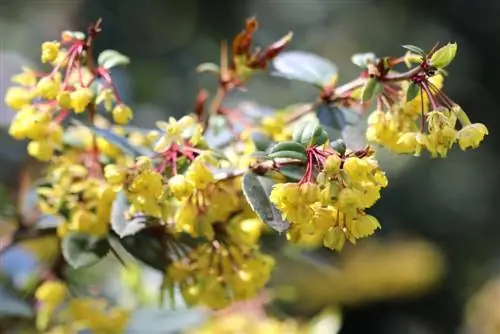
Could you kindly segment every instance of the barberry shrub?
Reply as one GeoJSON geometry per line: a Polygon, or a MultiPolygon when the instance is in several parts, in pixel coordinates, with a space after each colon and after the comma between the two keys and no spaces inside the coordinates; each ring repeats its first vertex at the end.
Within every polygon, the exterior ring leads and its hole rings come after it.
{"type": "MultiPolygon", "coordinates": [[[[267,285],[275,263],[274,258],[261,252],[261,234],[273,232],[284,236],[288,242],[313,248],[325,247],[337,251],[375,233],[382,226],[377,218],[367,212],[378,200],[388,181],[375,156],[376,149],[382,147],[400,154],[420,155],[426,151],[433,157],[445,157],[456,142],[462,150],[477,147],[488,132],[486,125],[471,122],[465,112],[443,91],[444,79],[457,51],[457,44],[436,45],[428,52],[416,46],[406,44],[401,57],[379,57],[372,53],[355,54],[351,59],[360,69],[359,77],[339,85],[336,65],[318,55],[301,51],[285,51],[291,44],[292,32],[265,48],[254,48],[251,38],[259,25],[252,17],[230,45],[221,43],[220,64],[206,63],[196,68],[200,72],[208,72],[218,79],[217,91],[212,98],[204,89],[199,92],[192,112],[181,118],[157,122],[154,130],[127,126],[135,114],[121,99],[110,72],[113,67],[129,65],[129,58],[115,50],[105,50],[95,57],[92,46],[101,28],[101,21],[90,25],[87,32],[64,31],[60,39],[42,43],[40,61],[51,68],[46,74],[27,68],[12,78],[14,85],[5,94],[5,102],[16,114],[8,132],[17,140],[28,140],[28,154],[47,164],[43,179],[36,188],[39,209],[45,214],[57,217],[58,225],[44,230],[58,235],[65,264],[77,269],[96,264],[109,253],[119,257],[109,240],[114,239],[137,260],[163,273],[163,289],[178,290],[187,305],[220,309],[255,296],[267,285]],[[254,74],[269,70],[271,75],[304,82],[317,88],[317,98],[309,103],[286,107],[281,110],[232,108],[224,106],[225,96],[244,87],[254,74]],[[368,116],[366,133],[354,132],[364,115],[368,116]],[[100,111],[110,114],[111,122],[101,115],[100,111]]],[[[64,275],[60,271],[40,283],[35,295],[38,305],[37,327],[41,330],[78,326],[98,332],[121,332],[127,322],[128,310],[109,308],[100,301],[86,298],[70,298],[64,275]]]]}

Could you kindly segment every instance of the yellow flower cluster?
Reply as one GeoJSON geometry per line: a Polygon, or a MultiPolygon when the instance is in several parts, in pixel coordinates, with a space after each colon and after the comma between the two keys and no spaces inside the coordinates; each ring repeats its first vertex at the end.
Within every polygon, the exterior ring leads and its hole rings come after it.
{"type": "MultiPolygon", "coordinates": [[[[425,94],[420,94],[409,102],[394,105],[389,111],[376,110],[369,116],[366,136],[369,141],[377,143],[399,154],[406,154],[410,153],[419,156],[424,148],[434,157],[446,157],[450,149],[457,142],[462,150],[469,148],[477,148],[489,130],[481,123],[472,124],[463,110],[457,104],[450,109],[442,107],[429,111],[429,97],[425,94]],[[456,130],[457,120],[461,123],[462,127],[459,131],[456,130]],[[424,116],[424,123],[421,122],[424,116]]],[[[443,79],[440,74],[428,79],[437,89],[441,89],[443,79]]]]}
{"type": "Polygon", "coordinates": [[[81,156],[76,151],[71,151],[62,156],[58,157],[51,166],[48,172],[46,186],[41,186],[37,189],[40,200],[39,206],[44,213],[59,216],[64,220],[58,226],[58,234],[61,238],[69,231],[81,232],[97,236],[107,235],[109,228],[109,218],[111,205],[117,193],[102,180],[91,176],[89,170],[82,165],[81,156]]]}
{"type": "Polygon", "coordinates": [[[8,89],[4,98],[5,104],[17,113],[9,128],[10,135],[18,140],[29,139],[28,154],[42,161],[50,161],[56,151],[62,149],[62,131],[60,123],[68,114],[70,110],[79,113],[86,111],[91,105],[94,113],[96,104],[103,103],[108,111],[112,111],[114,121],[118,124],[126,124],[133,118],[133,112],[129,107],[119,100],[115,92],[103,99],[103,92],[109,92],[110,90],[107,85],[93,83],[96,88],[97,96],[90,87],[98,74],[90,71],[87,67],[81,66],[82,54],[82,45],[74,45],[67,50],[57,41],[42,43],[41,61],[52,65],[52,71],[46,74],[36,72],[28,68],[23,68],[23,72],[12,77],[12,82],[16,84],[8,89]]]}
{"type": "Polygon", "coordinates": [[[260,234],[261,222],[254,218],[245,218],[248,214],[237,215],[226,224],[221,223],[217,226],[219,230],[213,240],[202,244],[188,254],[186,258],[179,259],[170,266],[167,272],[169,278],[179,285],[184,299],[189,305],[204,305],[211,308],[218,309],[228,307],[231,303],[255,297],[268,281],[274,265],[274,259],[259,252],[257,244],[260,234]]]}
{"type": "Polygon", "coordinates": [[[358,157],[351,153],[343,157],[334,152],[327,157],[323,165],[323,169],[317,176],[317,183],[312,182],[275,184],[271,193],[270,199],[282,213],[284,219],[291,223],[291,228],[287,235],[291,241],[299,242],[313,239],[322,243],[329,248],[340,251],[347,240],[354,244],[357,239],[372,235],[380,225],[376,218],[365,213],[364,210],[373,206],[380,196],[380,190],[388,185],[387,179],[384,173],[380,169],[376,161],[369,153],[363,157],[358,157]]]}
{"type": "Polygon", "coordinates": [[[110,308],[106,300],[102,299],[84,298],[73,298],[68,300],[68,294],[66,285],[59,281],[46,281],[36,290],[35,297],[40,304],[37,316],[37,329],[47,334],[61,334],[72,333],[87,330],[97,334],[116,333],[123,333],[129,318],[130,311],[117,307],[110,308]],[[55,326],[49,326],[52,322],[56,322],[55,326]]]}

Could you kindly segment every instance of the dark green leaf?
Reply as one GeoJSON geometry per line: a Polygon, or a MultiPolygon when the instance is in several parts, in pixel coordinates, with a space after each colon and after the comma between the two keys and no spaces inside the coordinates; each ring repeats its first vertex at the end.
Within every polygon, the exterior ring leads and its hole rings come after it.
{"type": "Polygon", "coordinates": [[[256,131],[255,130],[252,134],[252,140],[255,146],[258,151],[266,151],[273,142],[271,138],[270,138],[266,135],[260,132],[256,131]]]}
{"type": "Polygon", "coordinates": [[[297,142],[305,146],[318,146],[324,144],[328,139],[328,134],[317,122],[312,121],[308,122],[304,122],[296,126],[292,135],[292,139],[297,142]]]}
{"type": "Polygon", "coordinates": [[[285,52],[280,54],[272,61],[275,69],[274,75],[284,77],[293,80],[298,80],[313,84],[321,88],[331,83],[337,74],[338,71],[336,65],[329,61],[315,54],[301,51],[293,51],[289,52],[285,52]]]}
{"type": "Polygon", "coordinates": [[[99,54],[98,59],[98,63],[100,67],[107,69],[109,69],[118,65],[126,65],[130,63],[130,58],[126,56],[115,50],[104,50],[99,54]]]}
{"type": "Polygon", "coordinates": [[[304,154],[299,152],[293,151],[277,151],[279,152],[275,152],[268,155],[268,158],[271,159],[284,158],[297,160],[305,162],[307,160],[307,156],[304,154]]]}
{"type": "Polygon", "coordinates": [[[370,63],[373,64],[377,62],[377,58],[375,54],[371,52],[367,52],[369,53],[360,53],[354,54],[351,58],[352,63],[362,68],[366,68],[370,63]]]}
{"type": "Polygon", "coordinates": [[[163,240],[164,236],[164,231],[160,231],[161,233],[155,228],[146,228],[133,235],[129,235],[119,240],[123,246],[132,256],[148,265],[149,266],[163,272],[170,262],[167,255],[166,245],[163,240]]]}
{"type": "Polygon", "coordinates": [[[343,139],[338,139],[336,140],[331,142],[330,144],[333,149],[338,152],[342,154],[344,154],[347,148],[345,143],[343,139]]]}
{"type": "Polygon", "coordinates": [[[364,102],[368,101],[375,97],[376,97],[382,92],[383,88],[383,84],[379,82],[376,78],[371,78],[366,81],[366,82],[363,88],[363,90],[361,100],[364,102]]]}
{"type": "Polygon", "coordinates": [[[75,232],[71,232],[62,239],[62,252],[65,259],[74,269],[77,269],[93,265],[100,261],[105,256],[106,256],[110,248],[109,242],[107,238],[91,236],[83,233],[75,232]]]}
{"type": "Polygon", "coordinates": [[[305,166],[292,165],[288,164],[284,165],[279,168],[280,173],[284,175],[290,182],[296,182],[302,179],[302,178],[305,173],[305,166]]]}
{"type": "Polygon", "coordinates": [[[152,153],[151,151],[144,148],[137,147],[131,144],[125,137],[118,135],[114,133],[108,129],[99,128],[91,125],[87,125],[73,118],[72,122],[76,125],[81,126],[85,126],[88,128],[96,135],[103,138],[111,144],[119,148],[125,154],[134,157],[141,155],[151,155],[152,153]]]}
{"type": "Polygon", "coordinates": [[[427,55],[426,54],[424,50],[417,46],[413,45],[402,45],[402,47],[412,52],[413,53],[423,56],[427,55]]]}
{"type": "Polygon", "coordinates": [[[306,155],[306,151],[305,147],[301,144],[295,141],[284,141],[286,142],[281,142],[274,145],[270,148],[270,153],[274,153],[282,151],[294,151],[306,155]]]}
{"type": "Polygon", "coordinates": [[[408,102],[413,100],[419,93],[420,89],[419,85],[416,84],[412,82],[409,86],[407,90],[407,91],[406,99],[408,102]]]}
{"type": "Polygon", "coordinates": [[[270,202],[269,198],[274,182],[272,179],[260,176],[250,172],[247,172],[243,177],[243,182],[242,186],[243,192],[249,204],[255,213],[272,229],[280,233],[286,231],[289,227],[289,223],[283,219],[277,208],[270,202]]]}

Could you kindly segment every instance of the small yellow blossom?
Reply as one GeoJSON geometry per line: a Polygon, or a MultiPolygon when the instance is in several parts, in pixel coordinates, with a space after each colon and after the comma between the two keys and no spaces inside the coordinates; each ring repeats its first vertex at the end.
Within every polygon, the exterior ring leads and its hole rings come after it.
{"type": "Polygon", "coordinates": [[[120,103],[115,106],[112,111],[113,119],[117,124],[121,124],[123,125],[129,123],[130,121],[133,117],[133,113],[130,107],[122,103],[120,103]]]}
{"type": "Polygon", "coordinates": [[[57,79],[57,78],[49,76],[48,76],[41,78],[36,87],[36,93],[41,97],[47,99],[51,99],[49,100],[56,98],[59,92],[60,87],[60,83],[57,79]]]}
{"type": "Polygon", "coordinates": [[[484,139],[484,136],[489,134],[487,127],[481,123],[473,123],[475,124],[470,124],[463,127],[458,133],[458,140],[460,148],[464,150],[469,147],[473,148],[477,148],[482,140],[484,139]]]}
{"type": "Polygon", "coordinates": [[[92,91],[88,88],[80,88],[75,90],[75,91],[71,93],[71,105],[75,112],[76,113],[80,113],[84,112],[87,106],[91,101],[93,97],[93,95],[92,91]]]}
{"type": "Polygon", "coordinates": [[[41,51],[42,49],[41,58],[41,62],[44,63],[50,63],[54,62],[57,58],[59,51],[60,47],[60,43],[55,41],[51,41],[53,42],[45,42],[42,44],[41,51]]]}
{"type": "Polygon", "coordinates": [[[24,107],[30,104],[33,98],[33,94],[29,89],[21,87],[9,87],[5,95],[4,100],[5,104],[14,110],[19,110],[24,107]]]}

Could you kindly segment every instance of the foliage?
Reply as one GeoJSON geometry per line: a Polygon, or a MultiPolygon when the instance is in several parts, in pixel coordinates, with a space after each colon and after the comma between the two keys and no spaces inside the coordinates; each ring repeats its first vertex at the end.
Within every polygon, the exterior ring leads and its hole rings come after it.
{"type": "MultiPolygon", "coordinates": [[[[420,155],[425,149],[434,157],[444,157],[456,142],[462,150],[477,147],[488,132],[486,125],[471,122],[466,113],[443,92],[444,68],[449,66],[456,55],[457,45],[453,43],[426,52],[416,46],[404,45],[408,51],[403,57],[378,57],[372,53],[354,55],[352,61],[362,69],[357,78],[339,86],[336,65],[320,56],[300,51],[283,51],[291,43],[291,32],[262,50],[252,46],[252,37],[259,25],[253,17],[246,22],[245,29],[234,38],[230,52],[226,43],[221,44],[220,64],[201,64],[197,71],[214,74],[220,83],[209,104],[209,94],[201,89],[195,102],[193,112],[177,120],[158,121],[155,131],[125,127],[134,116],[132,109],[123,102],[113,82],[111,68],[130,64],[129,58],[115,50],[104,50],[94,61],[93,44],[101,28],[101,21],[90,25],[87,33],[64,31],[60,40],[42,43],[41,62],[53,66],[49,73],[40,73],[26,68],[12,79],[15,85],[6,92],[5,103],[17,113],[8,132],[17,140],[29,140],[27,150],[30,155],[48,164],[37,190],[39,210],[58,219],[57,228],[45,229],[43,235],[56,233],[61,242],[62,256],[39,284],[34,297],[37,307],[37,326],[39,330],[74,330],[85,328],[97,332],[123,332],[129,312],[121,308],[111,308],[102,302],[83,297],[69,300],[64,267],[78,269],[96,264],[110,253],[124,262],[111,243],[116,240],[134,258],[160,272],[163,278],[162,290],[179,292],[186,305],[220,309],[257,296],[267,284],[275,264],[274,257],[262,251],[263,235],[270,229],[286,235],[287,242],[297,245],[341,251],[347,242],[355,244],[381,227],[378,219],[365,212],[377,202],[388,181],[376,159],[374,147],[357,144],[366,140],[402,154],[420,155]],[[282,112],[248,114],[241,109],[224,107],[223,102],[228,93],[243,88],[255,73],[266,70],[273,64],[273,75],[310,84],[318,89],[317,99],[307,104],[284,108],[282,112]],[[207,134],[217,126],[215,120],[222,121],[231,140],[215,145],[207,134]],[[354,133],[353,126],[369,111],[367,134],[354,133]],[[113,123],[98,114],[98,105],[112,115],[113,123]],[[332,129],[341,131],[341,138],[334,137],[332,129]],[[87,123],[77,117],[87,114],[87,123]]],[[[37,229],[25,238],[35,238],[41,235],[37,229]]]]}

